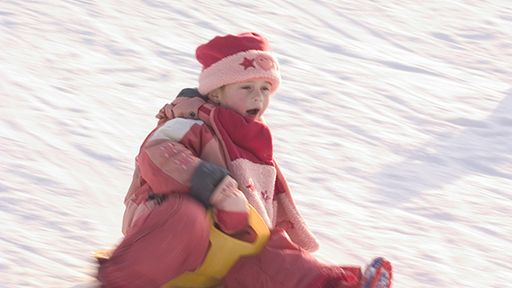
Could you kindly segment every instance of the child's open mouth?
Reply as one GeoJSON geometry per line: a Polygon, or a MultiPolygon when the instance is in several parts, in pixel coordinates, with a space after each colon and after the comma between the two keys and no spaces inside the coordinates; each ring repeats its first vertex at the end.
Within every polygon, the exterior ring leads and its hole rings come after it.
{"type": "Polygon", "coordinates": [[[246,111],[247,114],[251,116],[256,116],[260,110],[261,109],[250,109],[246,111]]]}

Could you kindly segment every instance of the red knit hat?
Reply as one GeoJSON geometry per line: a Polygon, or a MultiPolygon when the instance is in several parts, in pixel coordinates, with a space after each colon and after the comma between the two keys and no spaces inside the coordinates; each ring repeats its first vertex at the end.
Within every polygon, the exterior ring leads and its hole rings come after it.
{"type": "Polygon", "coordinates": [[[252,32],[247,32],[235,35],[218,36],[206,43],[198,47],[196,51],[196,57],[202,65],[202,71],[199,77],[199,85],[198,89],[201,94],[205,95],[215,89],[224,85],[256,78],[263,78],[269,80],[272,84],[272,94],[279,86],[280,82],[279,65],[276,59],[270,51],[268,40],[259,34],[252,32]]]}

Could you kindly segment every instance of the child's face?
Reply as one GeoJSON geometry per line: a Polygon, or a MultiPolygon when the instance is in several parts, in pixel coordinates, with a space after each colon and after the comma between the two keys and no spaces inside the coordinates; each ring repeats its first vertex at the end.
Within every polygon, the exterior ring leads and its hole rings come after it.
{"type": "Polygon", "coordinates": [[[221,89],[213,95],[212,100],[224,107],[232,109],[244,116],[254,119],[260,119],[260,118],[267,108],[270,101],[271,83],[263,79],[257,79],[225,85],[223,89],[221,89]]]}

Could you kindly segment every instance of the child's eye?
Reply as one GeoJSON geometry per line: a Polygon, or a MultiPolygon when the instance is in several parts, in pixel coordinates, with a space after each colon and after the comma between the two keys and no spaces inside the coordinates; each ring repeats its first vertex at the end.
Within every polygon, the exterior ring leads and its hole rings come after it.
{"type": "Polygon", "coordinates": [[[248,90],[252,88],[249,86],[242,86],[241,88],[245,90],[248,90]]]}

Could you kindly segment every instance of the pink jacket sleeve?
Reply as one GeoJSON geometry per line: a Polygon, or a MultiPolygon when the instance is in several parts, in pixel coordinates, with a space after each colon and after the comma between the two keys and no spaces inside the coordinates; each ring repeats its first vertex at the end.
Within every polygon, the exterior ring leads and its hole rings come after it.
{"type": "Polygon", "coordinates": [[[142,146],[136,159],[140,172],[141,177],[148,183],[153,194],[188,193],[205,206],[209,206],[209,199],[215,188],[228,173],[225,168],[199,158],[203,153],[203,147],[208,129],[198,120],[175,118],[162,125],[151,134],[142,146]]]}
{"type": "Polygon", "coordinates": [[[171,140],[159,140],[153,141],[149,140],[147,144],[143,145],[136,159],[142,177],[150,186],[155,194],[182,193],[186,193],[190,190],[192,174],[199,164],[201,160],[182,144],[171,140]]]}

